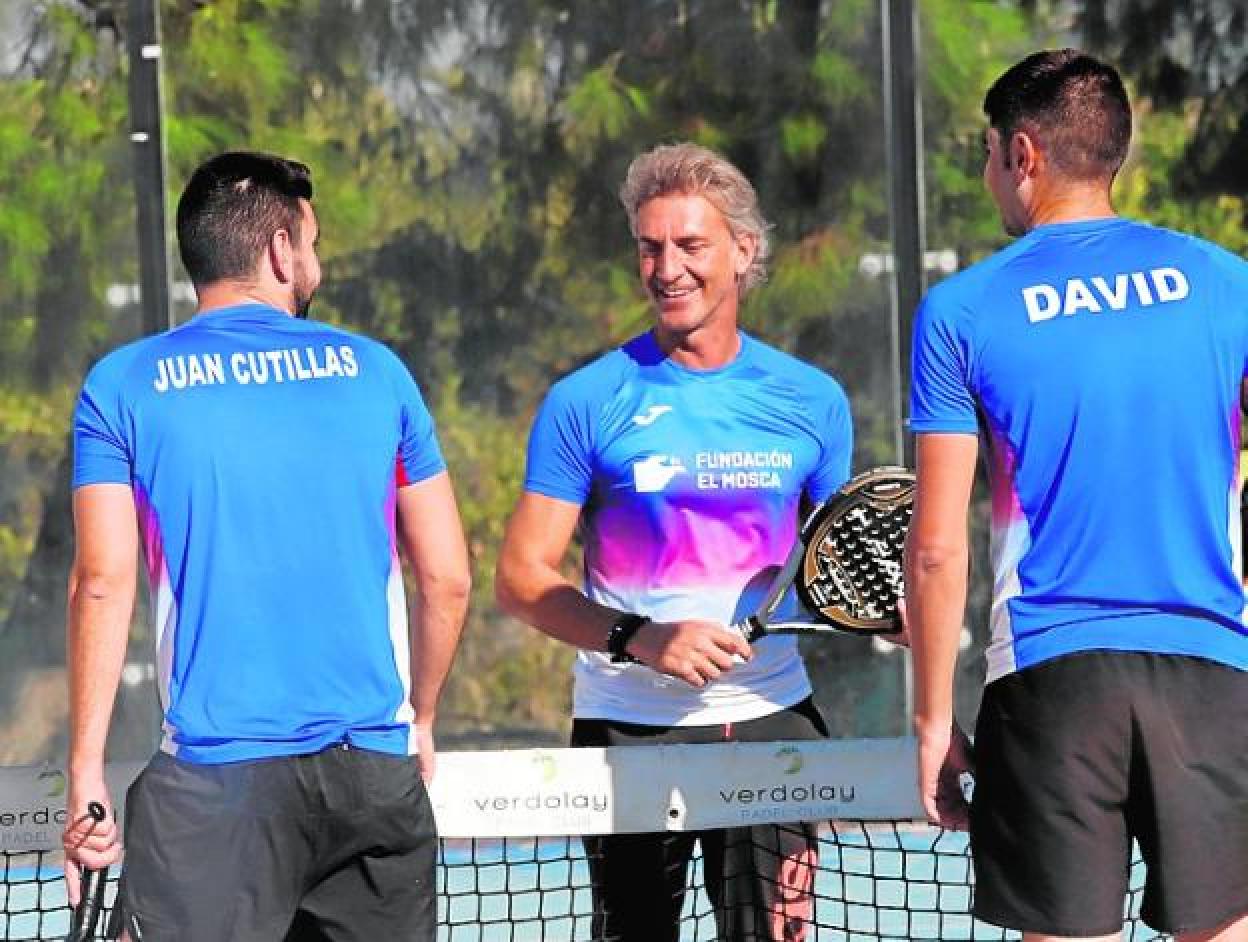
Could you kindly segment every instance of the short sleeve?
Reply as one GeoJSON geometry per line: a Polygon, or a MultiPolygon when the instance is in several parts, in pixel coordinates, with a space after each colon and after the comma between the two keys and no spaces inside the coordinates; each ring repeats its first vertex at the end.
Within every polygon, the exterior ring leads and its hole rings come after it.
{"type": "Polygon", "coordinates": [[[1216,283],[1221,287],[1216,300],[1216,308],[1233,315],[1232,321],[1238,328],[1239,349],[1241,358],[1241,381],[1248,380],[1248,262],[1239,256],[1219,246],[1205,242],[1201,242],[1209,256],[1211,263],[1220,275],[1216,283]]]}
{"type": "Polygon", "coordinates": [[[418,483],[444,471],[446,467],[437,436],[434,421],[412,376],[395,356],[393,363],[399,400],[400,426],[400,441],[397,459],[398,483],[400,487],[418,483]]]}
{"type": "Polygon", "coordinates": [[[822,424],[824,433],[819,463],[809,480],[806,489],[809,496],[816,504],[824,502],[845,483],[849,476],[854,441],[851,411],[847,397],[839,385],[831,384],[831,393],[825,405],[825,418],[822,424]]]}
{"type": "Polygon", "coordinates": [[[909,429],[914,432],[977,433],[979,428],[976,407],[970,379],[970,341],[959,331],[955,316],[958,308],[943,302],[939,290],[932,290],[925,298],[917,311],[913,339],[909,429]]]}
{"type": "Polygon", "coordinates": [[[567,383],[558,383],[550,391],[537,413],[528,441],[525,490],[577,504],[585,504],[592,487],[592,456],[593,438],[587,403],[570,394],[567,383]]]}
{"type": "Polygon", "coordinates": [[[126,424],[121,413],[120,398],[113,382],[109,380],[110,371],[102,364],[91,371],[79,395],[74,412],[72,433],[73,449],[72,487],[76,489],[90,484],[107,483],[131,484],[133,477],[133,452],[124,432],[126,424]]]}

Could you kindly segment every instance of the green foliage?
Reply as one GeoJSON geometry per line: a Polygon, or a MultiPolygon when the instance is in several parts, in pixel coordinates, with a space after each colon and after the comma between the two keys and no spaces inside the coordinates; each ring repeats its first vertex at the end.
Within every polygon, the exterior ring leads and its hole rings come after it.
{"type": "Polygon", "coordinates": [[[844,54],[831,50],[820,50],[812,58],[810,71],[814,84],[812,90],[818,99],[832,106],[851,106],[871,94],[872,84],[863,73],[860,65],[844,54]]]}
{"type": "Polygon", "coordinates": [[[803,114],[785,118],[781,123],[781,139],[784,153],[795,162],[807,162],[817,155],[827,136],[827,130],[823,123],[815,116],[810,114],[803,114]]]}
{"type": "MultiPolygon", "coordinates": [[[[117,184],[112,128],[124,121],[124,92],[107,79],[112,54],[79,19],[55,5],[48,12],[51,52],[37,74],[4,77],[0,99],[0,188],[6,195],[0,206],[0,258],[4,258],[0,290],[0,332],[34,302],[43,276],[41,268],[50,253],[71,240],[94,248],[107,259],[108,238],[97,237],[115,230],[111,213],[100,213],[100,204],[107,189],[117,184]]],[[[94,256],[61,258],[57,263],[94,265],[104,260],[94,256]]],[[[9,359],[3,363],[8,378],[23,371],[21,362],[9,359]]]]}
{"type": "Polygon", "coordinates": [[[1185,199],[1178,193],[1173,169],[1183,158],[1194,121],[1194,113],[1189,111],[1158,111],[1143,109],[1137,124],[1132,154],[1115,188],[1116,207],[1120,213],[1204,237],[1242,255],[1248,255],[1248,229],[1244,227],[1245,205],[1241,195],[1227,193],[1213,193],[1185,199]]]}
{"type": "MultiPolygon", "coordinates": [[[[33,540],[29,532],[20,532],[17,528],[7,525],[0,525],[0,584],[16,584],[24,573],[26,562],[33,549],[33,540]]],[[[5,619],[9,616],[10,604],[6,598],[0,608],[0,621],[5,619]]]]}
{"type": "Polygon", "coordinates": [[[522,481],[526,428],[486,410],[458,401],[458,384],[452,380],[438,393],[437,408],[441,442],[456,489],[469,546],[474,586],[471,617],[446,692],[447,710],[442,722],[451,732],[514,736],[522,732],[562,729],[571,707],[566,685],[540,682],[539,678],[566,677],[573,653],[564,646],[536,636],[531,628],[498,617],[493,611],[493,574],[506,520],[522,481]]]}
{"type": "Polygon", "coordinates": [[[968,4],[955,0],[935,0],[921,4],[923,56],[926,69],[923,93],[925,143],[927,243],[930,248],[953,248],[963,266],[973,263],[1005,243],[997,212],[982,182],[985,118],[982,109],[983,96],[995,78],[1022,56],[1052,43],[1042,21],[1029,22],[1015,5],[982,3],[968,4]]]}
{"type": "MultiPolygon", "coordinates": [[[[1207,198],[1214,218],[1224,211],[1215,207],[1239,196],[1248,186],[1248,164],[1241,158],[1248,141],[1248,38],[1248,20],[1242,0],[1150,0],[1147,4],[1130,0],[1075,0],[1066,6],[1079,44],[1114,63],[1134,85],[1146,120],[1152,120],[1151,110],[1185,116],[1178,139],[1179,149],[1156,170],[1168,177],[1163,187],[1181,203],[1207,198]]],[[[1023,5],[1043,9],[1052,4],[1029,0],[1023,5]]]]}
{"type": "MultiPolygon", "coordinates": [[[[23,601],[41,596],[32,588],[39,536],[65,532],[65,495],[55,493],[56,469],[64,454],[70,407],[85,364],[113,323],[103,298],[106,285],[133,272],[131,201],[116,198],[120,189],[129,194],[125,137],[116,131],[125,125],[125,88],[118,71],[119,54],[108,36],[97,33],[73,4],[53,3],[32,8],[28,22],[39,41],[13,42],[12,49],[25,48],[23,58],[7,60],[12,71],[0,76],[0,257],[0,463],[5,473],[0,478],[0,642],[10,642],[3,629],[23,601]],[[58,519],[59,528],[44,523],[58,519]]],[[[46,637],[59,637],[64,613],[47,609],[22,624],[29,636],[0,646],[0,703],[22,651],[47,651],[46,637]]],[[[64,570],[48,574],[63,586],[64,570]]]]}
{"type": "Polygon", "coordinates": [[[649,110],[647,96],[639,89],[622,82],[616,74],[623,52],[618,52],[609,57],[603,65],[589,71],[568,92],[564,99],[562,128],[564,145],[571,154],[590,154],[600,143],[618,140],[636,119],[645,117],[649,110]]]}

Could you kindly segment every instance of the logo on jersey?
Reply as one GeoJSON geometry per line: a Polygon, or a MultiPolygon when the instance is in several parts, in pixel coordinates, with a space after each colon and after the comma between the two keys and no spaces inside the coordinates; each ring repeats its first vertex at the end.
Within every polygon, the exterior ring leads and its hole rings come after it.
{"type": "Polygon", "coordinates": [[[631,420],[637,425],[643,427],[647,427],[653,424],[659,418],[663,415],[672,411],[671,405],[653,405],[648,408],[645,413],[634,416],[631,420]]]}
{"type": "Polygon", "coordinates": [[[653,455],[633,464],[633,468],[635,489],[637,493],[655,493],[664,490],[675,476],[688,471],[677,456],[653,455]]]}

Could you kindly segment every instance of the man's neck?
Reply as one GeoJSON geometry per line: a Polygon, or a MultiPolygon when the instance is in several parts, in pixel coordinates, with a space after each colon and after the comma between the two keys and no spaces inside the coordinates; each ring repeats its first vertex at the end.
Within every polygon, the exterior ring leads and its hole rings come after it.
{"type": "Polygon", "coordinates": [[[1029,214],[1029,230],[1044,225],[1061,223],[1082,222],[1113,218],[1117,215],[1111,203],[1108,185],[1097,183],[1093,184],[1067,184],[1051,187],[1037,194],[1029,214]]]}
{"type": "Polygon", "coordinates": [[[671,336],[656,328],[654,332],[656,341],[667,357],[683,367],[694,370],[707,371],[721,368],[732,362],[740,352],[741,340],[735,322],[728,325],[718,325],[712,329],[703,328],[683,335],[671,336]]]}
{"type": "Polygon", "coordinates": [[[256,285],[223,280],[205,285],[197,286],[197,308],[196,313],[249,304],[263,304],[293,315],[289,299],[256,285]]]}

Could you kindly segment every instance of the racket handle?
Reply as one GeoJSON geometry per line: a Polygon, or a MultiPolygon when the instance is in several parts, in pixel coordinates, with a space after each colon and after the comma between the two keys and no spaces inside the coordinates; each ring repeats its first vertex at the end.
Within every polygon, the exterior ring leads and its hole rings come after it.
{"type": "MultiPolygon", "coordinates": [[[[108,867],[100,869],[84,869],[81,874],[80,899],[78,906],[72,911],[69,933],[65,942],[88,942],[94,937],[103,906],[108,872],[108,867]]],[[[87,811],[96,822],[102,822],[106,816],[106,812],[101,802],[88,802],[87,811]]]]}
{"type": "Polygon", "coordinates": [[[66,942],[87,942],[94,938],[103,904],[108,872],[108,867],[98,870],[87,869],[82,872],[81,883],[81,898],[71,917],[70,931],[66,942]]]}
{"type": "Polygon", "coordinates": [[[732,628],[743,636],[746,641],[751,644],[755,642],[766,634],[765,623],[758,615],[750,615],[743,620],[734,624],[732,628]]]}

